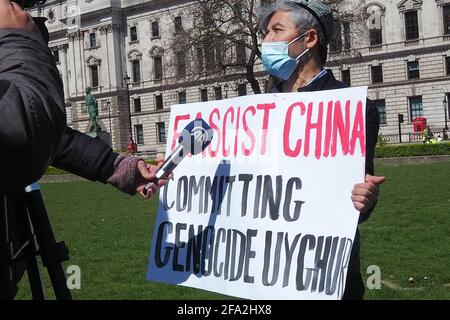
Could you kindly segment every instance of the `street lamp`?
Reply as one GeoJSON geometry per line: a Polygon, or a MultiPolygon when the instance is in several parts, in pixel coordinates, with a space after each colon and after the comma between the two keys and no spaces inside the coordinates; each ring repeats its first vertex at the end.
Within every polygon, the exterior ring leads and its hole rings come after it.
{"type": "Polygon", "coordinates": [[[108,110],[109,126],[110,140],[110,144],[112,148],[112,128],[111,115],[111,111],[112,103],[111,99],[108,99],[106,102],[106,106],[108,110]]]}
{"type": "Polygon", "coordinates": [[[129,87],[131,83],[131,79],[128,75],[127,72],[125,76],[123,79],[126,86],[127,92],[127,100],[129,113],[129,117],[130,137],[130,144],[128,145],[128,149],[133,155],[135,151],[135,145],[133,139],[131,113],[130,94],[129,87]]]}
{"type": "Polygon", "coordinates": [[[446,98],[446,96],[444,96],[443,104],[445,117],[445,128],[446,132],[448,130],[448,126],[447,125],[448,121],[446,120],[448,120],[447,115],[448,102],[446,98]]]}

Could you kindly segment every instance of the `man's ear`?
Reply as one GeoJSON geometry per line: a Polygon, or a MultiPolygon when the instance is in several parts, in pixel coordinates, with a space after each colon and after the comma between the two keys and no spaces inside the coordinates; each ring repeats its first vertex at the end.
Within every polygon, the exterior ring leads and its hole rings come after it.
{"type": "Polygon", "coordinates": [[[319,41],[319,35],[317,30],[315,29],[311,29],[305,37],[305,43],[307,48],[311,49],[317,46],[319,41]]]}

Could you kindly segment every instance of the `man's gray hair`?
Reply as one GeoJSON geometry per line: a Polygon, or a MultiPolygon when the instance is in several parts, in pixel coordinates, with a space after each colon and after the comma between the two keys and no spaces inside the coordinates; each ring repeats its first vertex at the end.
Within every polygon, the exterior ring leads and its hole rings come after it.
{"type": "Polygon", "coordinates": [[[319,37],[319,50],[323,61],[325,64],[326,58],[328,41],[321,26],[315,17],[307,10],[296,3],[288,0],[278,0],[262,8],[260,14],[260,25],[259,27],[261,34],[266,35],[269,22],[273,15],[278,11],[291,12],[293,23],[299,28],[299,32],[302,33],[309,29],[313,29],[317,30],[319,37]],[[322,57],[325,53],[325,58],[322,57]]]}

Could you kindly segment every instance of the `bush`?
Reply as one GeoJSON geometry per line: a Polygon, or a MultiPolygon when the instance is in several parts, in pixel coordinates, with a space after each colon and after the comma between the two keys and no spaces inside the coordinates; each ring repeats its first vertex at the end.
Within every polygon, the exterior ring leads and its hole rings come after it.
{"type": "Polygon", "coordinates": [[[450,143],[439,143],[437,144],[410,144],[390,146],[384,146],[376,147],[375,152],[375,158],[380,158],[403,157],[421,156],[442,155],[450,155],[450,143]]]}
{"type": "Polygon", "coordinates": [[[378,141],[377,143],[379,147],[383,147],[387,145],[387,141],[383,134],[381,132],[378,137],[378,141]]]}

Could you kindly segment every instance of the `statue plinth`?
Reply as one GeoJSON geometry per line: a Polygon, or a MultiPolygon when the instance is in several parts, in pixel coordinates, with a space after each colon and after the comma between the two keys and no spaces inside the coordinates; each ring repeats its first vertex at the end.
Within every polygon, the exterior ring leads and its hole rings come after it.
{"type": "Polygon", "coordinates": [[[98,138],[104,141],[111,147],[111,134],[107,132],[101,131],[99,132],[93,132],[85,133],[89,136],[93,138],[98,138]]]}

